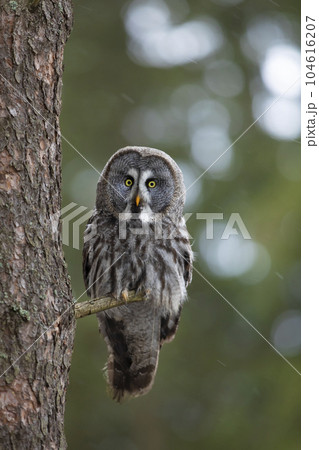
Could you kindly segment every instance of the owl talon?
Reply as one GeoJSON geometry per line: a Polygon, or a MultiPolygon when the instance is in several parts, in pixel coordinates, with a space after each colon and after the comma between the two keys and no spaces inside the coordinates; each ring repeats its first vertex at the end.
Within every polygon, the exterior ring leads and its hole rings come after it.
{"type": "Polygon", "coordinates": [[[125,301],[126,302],[128,301],[129,295],[128,297],[128,292],[127,290],[123,290],[121,294],[121,299],[125,301]]]}

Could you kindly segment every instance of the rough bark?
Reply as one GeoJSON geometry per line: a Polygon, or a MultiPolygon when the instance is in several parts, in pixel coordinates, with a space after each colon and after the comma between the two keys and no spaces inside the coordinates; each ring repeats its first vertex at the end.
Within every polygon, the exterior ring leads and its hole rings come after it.
{"type": "Polygon", "coordinates": [[[61,203],[61,141],[59,129],[59,117],[61,106],[62,70],[63,49],[72,27],[72,12],[70,0],[9,0],[1,3],[0,12],[0,259],[0,375],[5,372],[0,379],[0,447],[14,449],[66,448],[63,429],[63,419],[75,324],[71,290],[63,255],[59,219],[61,203]],[[25,352],[23,356],[13,364],[25,352]]]}

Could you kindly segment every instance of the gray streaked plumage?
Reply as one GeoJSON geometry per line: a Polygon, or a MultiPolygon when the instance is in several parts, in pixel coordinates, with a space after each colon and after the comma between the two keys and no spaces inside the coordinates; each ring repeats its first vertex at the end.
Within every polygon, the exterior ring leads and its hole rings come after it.
{"type": "Polygon", "coordinates": [[[119,401],[126,396],[136,396],[144,394],[149,391],[153,383],[158,361],[159,350],[164,342],[169,342],[174,338],[180,317],[182,305],[186,299],[186,287],[191,281],[193,256],[184,219],[182,214],[185,196],[185,190],[182,174],[176,163],[162,151],[145,147],[127,147],[116,152],[106,165],[98,182],[96,207],[85,229],[83,255],[83,273],[88,295],[94,298],[111,294],[118,298],[123,297],[127,291],[132,290],[145,293],[146,301],[124,305],[97,314],[100,330],[108,346],[109,354],[107,365],[107,376],[114,398],[119,401]],[[123,222],[126,227],[123,235],[123,222]]]}

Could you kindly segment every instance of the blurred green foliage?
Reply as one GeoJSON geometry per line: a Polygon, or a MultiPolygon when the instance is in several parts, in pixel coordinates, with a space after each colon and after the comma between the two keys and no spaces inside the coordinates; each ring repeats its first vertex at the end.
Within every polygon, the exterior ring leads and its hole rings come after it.
{"type": "MultiPolygon", "coordinates": [[[[189,201],[184,212],[194,212],[187,222],[196,255],[196,269],[208,279],[213,288],[195,271],[176,339],[162,349],[158,371],[152,391],[146,396],[118,405],[107,396],[102,370],[108,351],[98,331],[96,317],[78,320],[66,410],[66,435],[70,449],[106,449],[137,450],[189,449],[294,450],[300,448],[300,376],[226,301],[230,303],[300,371],[299,322],[300,169],[298,127],[289,115],[298,110],[298,94],[287,94],[252,127],[233,146],[188,192],[189,201]],[[196,212],[223,213],[225,220],[215,230],[222,229],[233,212],[239,213],[253,240],[248,241],[232,236],[228,246],[216,236],[216,243],[205,242],[205,221],[196,219],[196,212]]],[[[79,0],[74,3],[75,20],[74,29],[66,48],[61,126],[63,134],[92,166],[64,141],[63,148],[63,206],[73,202],[90,210],[94,207],[96,181],[107,160],[117,149],[127,145],[143,145],[162,149],[178,161],[185,172],[185,182],[188,187],[204,170],[206,159],[212,162],[257,119],[262,104],[261,95],[276,101],[282,81],[279,76],[288,68],[284,56],[299,50],[300,4],[295,0],[220,0],[210,1],[180,0],[166,3],[159,1],[109,2],[94,0],[88,3],[79,0]],[[282,65],[276,62],[273,50],[283,52],[282,65]],[[149,41],[151,53],[142,46],[149,41]]],[[[81,270],[81,250],[72,248],[72,236],[65,250],[75,298],[86,299],[81,270]]]]}

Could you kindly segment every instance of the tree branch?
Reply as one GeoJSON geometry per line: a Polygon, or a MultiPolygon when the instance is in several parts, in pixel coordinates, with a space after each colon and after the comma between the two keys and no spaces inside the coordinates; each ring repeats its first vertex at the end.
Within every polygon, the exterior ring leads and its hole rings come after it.
{"type": "Polygon", "coordinates": [[[122,299],[120,300],[115,298],[111,296],[107,297],[101,297],[93,299],[83,302],[75,304],[75,318],[77,319],[109,309],[119,306],[128,304],[129,303],[138,302],[146,299],[145,294],[141,293],[136,295],[135,291],[128,292],[128,296],[127,300],[122,299]]]}

